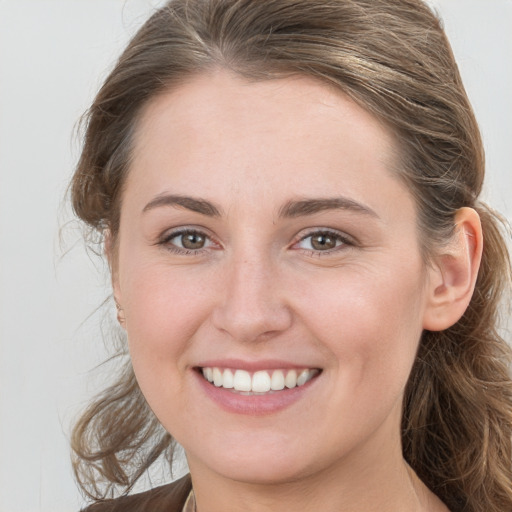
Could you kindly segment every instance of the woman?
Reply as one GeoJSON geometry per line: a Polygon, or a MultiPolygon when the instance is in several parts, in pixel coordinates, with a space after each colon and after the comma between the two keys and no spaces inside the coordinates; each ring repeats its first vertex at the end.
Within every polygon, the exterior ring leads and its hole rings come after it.
{"type": "Polygon", "coordinates": [[[126,333],[131,360],[116,383],[91,405],[74,429],[75,470],[82,489],[98,502],[90,510],[198,510],[453,511],[512,511],[512,399],[508,348],[497,332],[498,305],[504,292],[510,290],[510,263],[497,216],[478,200],[485,170],[480,136],[446,38],[435,15],[419,0],[254,1],[244,0],[174,0],[154,14],[131,41],[88,112],[84,149],[72,183],[72,201],[78,217],[104,237],[119,322],[126,333]],[[185,450],[191,476],[142,494],[104,501],[117,487],[126,493],[161,454],[171,458],[175,439],[185,450]]]}

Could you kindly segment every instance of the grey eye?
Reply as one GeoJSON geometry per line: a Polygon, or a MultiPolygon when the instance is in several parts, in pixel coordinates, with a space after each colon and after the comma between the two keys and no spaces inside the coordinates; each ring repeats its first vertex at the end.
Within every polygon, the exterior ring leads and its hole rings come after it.
{"type": "Polygon", "coordinates": [[[335,248],[337,245],[338,240],[333,235],[323,233],[319,233],[310,237],[311,241],[310,242],[312,248],[316,250],[327,250],[335,248]]]}
{"type": "Polygon", "coordinates": [[[312,251],[325,252],[336,248],[347,243],[345,239],[340,235],[336,233],[326,232],[316,232],[305,237],[296,245],[300,248],[312,251]]]}
{"type": "Polygon", "coordinates": [[[205,247],[206,243],[206,238],[203,234],[196,232],[191,232],[187,233],[182,233],[172,238],[171,242],[180,247],[191,250],[197,250],[205,247]]]}
{"type": "Polygon", "coordinates": [[[208,235],[200,231],[190,230],[182,230],[173,232],[161,242],[171,248],[187,251],[199,251],[214,246],[214,244],[208,235]]]}

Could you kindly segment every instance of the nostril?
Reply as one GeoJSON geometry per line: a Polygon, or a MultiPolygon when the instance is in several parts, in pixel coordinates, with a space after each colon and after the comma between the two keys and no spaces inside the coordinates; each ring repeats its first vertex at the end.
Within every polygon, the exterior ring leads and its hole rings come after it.
{"type": "Polygon", "coordinates": [[[288,309],[271,301],[264,304],[245,304],[243,302],[235,304],[227,304],[219,307],[213,312],[212,317],[213,324],[217,329],[236,341],[243,342],[263,342],[278,336],[292,326],[292,315],[288,309]]]}

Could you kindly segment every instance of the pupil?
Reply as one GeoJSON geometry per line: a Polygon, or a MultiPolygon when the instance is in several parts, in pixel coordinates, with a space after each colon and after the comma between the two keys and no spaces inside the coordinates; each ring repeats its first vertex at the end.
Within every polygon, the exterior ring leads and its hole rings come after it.
{"type": "Polygon", "coordinates": [[[334,238],[328,235],[318,235],[313,237],[312,238],[312,245],[315,249],[320,250],[328,250],[334,248],[336,244],[336,242],[334,238]]]}
{"type": "Polygon", "coordinates": [[[204,238],[202,235],[195,233],[190,233],[182,236],[182,244],[184,248],[189,249],[199,249],[203,247],[205,242],[204,238]]]}

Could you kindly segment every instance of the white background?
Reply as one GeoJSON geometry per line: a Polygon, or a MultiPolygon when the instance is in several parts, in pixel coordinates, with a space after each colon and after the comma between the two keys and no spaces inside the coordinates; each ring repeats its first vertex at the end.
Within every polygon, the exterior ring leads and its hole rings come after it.
{"type": "MultiPolygon", "coordinates": [[[[67,439],[70,422],[99,384],[87,372],[106,357],[99,326],[102,313],[93,313],[108,295],[108,279],[102,260],[86,254],[79,227],[70,223],[69,208],[62,202],[79,147],[71,132],[129,36],[162,0],[0,0],[0,512],[50,512],[77,511],[82,503],[72,477],[67,439]]],[[[469,94],[481,124],[487,150],[488,182],[486,193],[491,203],[510,217],[512,208],[512,0],[436,0],[455,50],[469,94]]]]}

